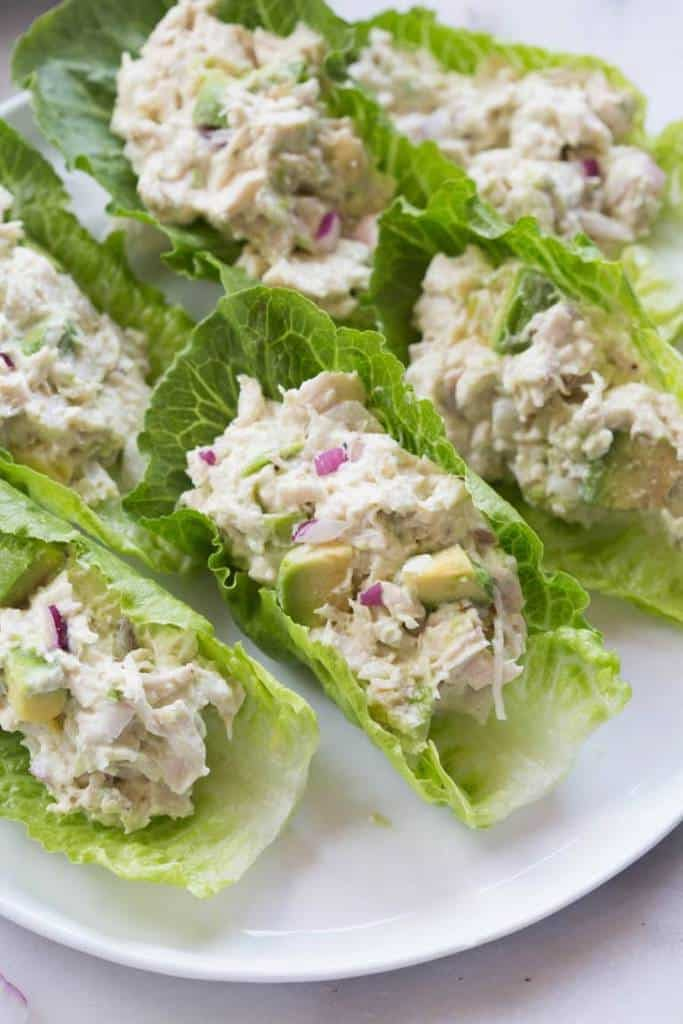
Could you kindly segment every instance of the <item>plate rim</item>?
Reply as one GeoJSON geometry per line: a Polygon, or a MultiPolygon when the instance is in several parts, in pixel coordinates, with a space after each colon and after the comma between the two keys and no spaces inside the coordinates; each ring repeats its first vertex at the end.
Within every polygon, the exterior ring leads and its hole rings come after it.
{"type": "MultiPolygon", "coordinates": [[[[305,969],[287,967],[261,961],[245,962],[244,957],[232,958],[226,955],[224,966],[211,961],[205,966],[180,952],[168,950],[173,955],[164,957],[153,946],[136,943],[134,950],[126,950],[123,941],[98,936],[73,923],[64,915],[46,919],[40,911],[22,906],[21,902],[0,894],[0,916],[17,925],[48,940],[107,962],[162,975],[193,980],[253,983],[311,983],[369,976],[430,962],[491,943],[532,926],[564,909],[596,890],[647,854],[683,822],[683,799],[679,805],[673,800],[658,829],[643,840],[636,837],[624,855],[569,892],[563,893],[531,914],[521,911],[509,917],[505,923],[463,941],[444,942],[441,931],[429,941],[406,953],[368,956],[362,952],[358,961],[342,953],[343,962],[330,955],[329,963],[305,969]]],[[[18,92],[0,103],[0,117],[8,120],[32,111],[28,92],[18,92]]]]}

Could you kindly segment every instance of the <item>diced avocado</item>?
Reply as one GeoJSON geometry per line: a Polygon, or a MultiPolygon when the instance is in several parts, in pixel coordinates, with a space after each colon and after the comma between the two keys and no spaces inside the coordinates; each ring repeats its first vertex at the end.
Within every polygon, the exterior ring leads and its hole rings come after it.
{"type": "Polygon", "coordinates": [[[45,343],[46,337],[47,321],[42,321],[33,327],[25,334],[21,340],[21,349],[24,354],[28,356],[32,355],[39,351],[45,343]]]}
{"type": "Polygon", "coordinates": [[[338,542],[321,545],[297,545],[286,555],[280,566],[277,582],[277,592],[283,611],[301,625],[312,626],[319,624],[320,620],[315,611],[326,603],[331,592],[343,582],[351,565],[353,553],[350,545],[338,542]]]}
{"type": "Polygon", "coordinates": [[[228,124],[227,116],[223,108],[226,87],[229,81],[229,76],[222,71],[215,69],[211,69],[205,73],[199,89],[193,110],[193,122],[197,127],[212,128],[226,128],[228,124]]]}
{"type": "Polygon", "coordinates": [[[483,567],[475,565],[460,545],[454,546],[432,555],[428,554],[415,556],[405,563],[401,572],[402,582],[410,588],[418,599],[426,606],[434,606],[458,600],[470,600],[476,602],[490,601],[492,590],[491,577],[483,567]]]}
{"type": "Polygon", "coordinates": [[[292,534],[295,526],[305,520],[306,516],[300,509],[299,511],[283,513],[267,513],[263,516],[264,524],[270,538],[281,544],[287,544],[291,543],[292,534]]]}
{"type": "Polygon", "coordinates": [[[666,440],[654,441],[641,436],[634,438],[623,432],[617,432],[608,453],[596,462],[582,489],[582,497],[586,502],[621,511],[667,509],[675,516],[683,516],[683,464],[679,460],[675,450],[666,440]]]}
{"type": "Polygon", "coordinates": [[[51,683],[60,675],[59,670],[33,651],[15,648],[8,653],[4,667],[5,680],[9,702],[17,717],[22,721],[34,724],[45,724],[56,718],[63,712],[67,697],[66,689],[62,688],[51,688],[51,683]]]}
{"type": "Polygon", "coordinates": [[[242,472],[242,477],[248,477],[258,472],[266,466],[272,463],[275,458],[286,459],[293,458],[300,453],[303,448],[303,442],[298,442],[282,449],[278,452],[273,452],[261,455],[248,464],[242,472]]]}
{"type": "Polygon", "coordinates": [[[62,550],[57,546],[30,539],[0,534],[0,605],[15,606],[22,604],[39,584],[57,572],[63,563],[64,557],[62,550]]]}
{"type": "Polygon", "coordinates": [[[515,354],[525,350],[529,344],[529,338],[524,334],[524,330],[534,315],[550,307],[559,300],[560,294],[556,287],[547,277],[537,271],[521,268],[514,277],[500,311],[495,321],[492,335],[494,349],[503,354],[515,354]]]}

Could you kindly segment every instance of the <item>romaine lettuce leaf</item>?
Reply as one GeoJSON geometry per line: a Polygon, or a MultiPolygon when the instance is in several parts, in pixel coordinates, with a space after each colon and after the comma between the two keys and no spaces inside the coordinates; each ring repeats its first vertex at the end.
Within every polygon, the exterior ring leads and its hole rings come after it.
{"type": "Polygon", "coordinates": [[[379,27],[391,33],[400,45],[427,48],[448,70],[472,76],[483,61],[493,58],[507,62],[523,73],[555,67],[601,70],[615,87],[625,90],[632,96],[635,109],[634,128],[626,142],[648,150],[667,175],[668,181],[660,214],[650,235],[637,244],[625,247],[621,254],[627,265],[631,281],[648,314],[665,338],[673,343],[683,342],[683,275],[680,270],[683,257],[683,189],[683,122],[673,123],[656,138],[648,138],[645,131],[646,99],[633,83],[616,67],[594,56],[556,52],[529,45],[505,43],[488,34],[440,24],[433,10],[417,7],[405,12],[387,10],[367,20],[355,24],[355,50],[364,45],[372,28],[379,27]]]}
{"type": "MultiPolygon", "coordinates": [[[[454,184],[438,191],[425,209],[417,209],[398,199],[383,216],[370,294],[390,348],[405,364],[410,344],[420,338],[413,321],[413,308],[421,292],[423,276],[432,258],[440,251],[450,256],[460,254],[469,243],[479,247],[495,262],[509,258],[519,259],[525,267],[543,272],[561,291],[584,303],[597,305],[627,324],[632,341],[640,355],[647,383],[671,391],[683,404],[683,358],[654,328],[634,294],[620,263],[607,261],[587,240],[568,245],[541,233],[535,221],[527,217],[510,227],[477,198],[472,185],[459,188],[454,184]]],[[[673,544],[663,529],[654,533],[651,525],[646,529],[638,516],[615,518],[603,529],[569,525],[524,504],[519,494],[508,495],[537,531],[544,543],[546,564],[574,574],[585,586],[629,600],[683,622],[683,551],[673,544]]]]}
{"type": "MultiPolygon", "coordinates": [[[[31,89],[36,119],[47,138],[63,153],[69,165],[90,173],[111,195],[111,211],[117,215],[136,218],[164,230],[173,248],[164,257],[175,270],[192,276],[219,278],[222,264],[232,264],[240,254],[241,244],[226,238],[200,219],[188,227],[161,225],[144,209],[137,193],[135,173],[123,153],[124,143],[109,130],[116,97],[116,74],[124,51],[136,55],[152,30],[172,4],[167,0],[68,0],[39,18],[19,42],[14,53],[12,69],[15,84],[31,89]]],[[[332,116],[350,116],[381,170],[394,176],[398,193],[417,203],[424,202],[433,189],[452,178],[460,179],[464,173],[443,157],[433,142],[417,147],[395,133],[378,106],[361,92],[344,81],[344,68],[354,40],[354,30],[334,14],[323,0],[273,0],[255,5],[247,0],[221,0],[216,11],[222,19],[287,35],[300,20],[321,33],[331,47],[321,86],[332,116]]],[[[233,276],[223,271],[223,283],[237,289],[247,283],[243,272],[233,276]]]]}
{"type": "MultiPolygon", "coordinates": [[[[151,379],[155,380],[186,342],[193,323],[182,309],[168,305],[156,289],[138,280],[131,271],[126,260],[123,233],[113,234],[101,245],[82,227],[69,208],[69,198],[59,178],[48,162],[6,123],[0,120],[0,182],[14,197],[12,216],[23,221],[27,240],[49,255],[69,275],[100,311],[109,314],[120,326],[141,331],[147,336],[151,379]]],[[[87,506],[75,492],[35,470],[14,462],[10,453],[0,450],[0,475],[58,514],[67,518],[122,553],[139,557],[154,567],[169,570],[181,567],[177,553],[144,531],[127,517],[119,503],[107,503],[96,510],[87,506]]]]}
{"type": "Polygon", "coordinates": [[[326,315],[296,293],[257,286],[221,300],[216,312],[196,328],[191,343],[156,388],[141,444],[151,454],[147,477],[127,500],[129,510],[166,536],[183,537],[209,555],[209,564],[238,623],[258,644],[276,656],[295,657],[309,666],[346,715],[366,732],[425,800],[447,804],[468,826],[487,826],[546,790],[565,772],[579,744],[596,724],[618,711],[628,698],[628,688],[619,680],[617,659],[603,650],[600,636],[584,622],[587,595],[573,579],[560,572],[550,576],[541,569],[542,547],[537,537],[514,509],[468,469],[446,438],[440,418],[429,403],[418,400],[404,382],[402,364],[386,350],[380,334],[336,327],[326,315]],[[367,388],[369,406],[387,430],[408,450],[434,460],[441,468],[464,478],[477,506],[487,515],[504,548],[516,557],[524,596],[530,643],[523,675],[506,688],[507,722],[481,726],[466,716],[446,715],[434,721],[428,746],[416,755],[412,743],[373,718],[364,688],[335,649],[311,641],[309,630],[285,616],[272,589],[261,587],[235,566],[214,525],[199,513],[176,507],[181,493],[191,485],[185,471],[187,449],[211,443],[235,416],[239,373],[257,376],[268,396],[278,398],[280,387],[294,387],[323,370],[357,371],[367,388]]]}
{"type": "Polygon", "coordinates": [[[174,821],[163,817],[132,835],[90,822],[82,813],[59,817],[49,810],[51,800],[46,790],[28,771],[29,758],[17,735],[0,731],[0,817],[24,824],[29,835],[50,851],[63,853],[75,863],[97,863],[125,879],[162,883],[186,888],[197,897],[207,897],[236,881],[281,830],[303,790],[317,739],[315,716],[305,701],[279,684],[238,645],[231,649],[219,642],[207,620],[61,521],[33,504],[28,498],[0,480],[0,557],[6,544],[21,539],[63,545],[77,560],[99,571],[130,617],[138,623],[171,625],[196,634],[201,652],[227,678],[234,678],[242,684],[247,697],[236,719],[230,741],[217,715],[206,714],[209,776],[196,782],[194,793],[195,812],[190,818],[174,821]]]}

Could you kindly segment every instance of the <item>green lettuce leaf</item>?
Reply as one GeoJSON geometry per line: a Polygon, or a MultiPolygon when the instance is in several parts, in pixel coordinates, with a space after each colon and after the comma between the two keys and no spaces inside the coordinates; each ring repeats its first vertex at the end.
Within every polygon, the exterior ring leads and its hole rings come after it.
{"type": "Polygon", "coordinates": [[[472,76],[483,61],[492,58],[504,61],[524,73],[557,67],[603,71],[609,82],[632,95],[635,108],[634,128],[626,142],[648,150],[667,175],[668,182],[660,214],[650,235],[639,244],[625,247],[621,254],[626,263],[631,281],[647,312],[666,340],[676,343],[683,341],[683,276],[680,269],[683,255],[680,239],[683,234],[683,194],[681,176],[683,172],[683,122],[675,122],[654,139],[647,137],[645,129],[646,101],[642,93],[618,68],[594,56],[556,52],[530,45],[505,43],[488,34],[440,24],[433,11],[418,6],[404,13],[388,10],[355,25],[355,50],[364,45],[372,28],[378,27],[392,34],[399,45],[427,48],[446,69],[472,76]]]}
{"type": "MultiPolygon", "coordinates": [[[[439,252],[455,257],[470,243],[480,248],[495,263],[511,257],[544,274],[563,292],[582,303],[596,305],[627,323],[632,341],[641,358],[646,383],[672,392],[683,404],[683,357],[657,333],[636,297],[620,263],[607,261],[587,240],[568,245],[542,234],[534,220],[526,217],[511,227],[478,199],[471,183],[459,188],[455,184],[436,192],[426,209],[417,209],[398,199],[383,216],[370,294],[391,350],[406,364],[410,344],[420,339],[413,322],[414,305],[421,293],[423,277],[432,258],[439,252]]],[[[525,504],[519,494],[508,495],[543,539],[546,564],[574,574],[585,586],[626,599],[683,622],[683,551],[673,544],[663,529],[653,534],[652,526],[645,527],[637,515],[615,518],[604,529],[567,524],[525,504]]]]}
{"type": "MultiPolygon", "coordinates": [[[[109,130],[116,97],[116,74],[124,51],[136,55],[148,36],[173,3],[165,0],[68,0],[38,19],[19,42],[14,53],[12,70],[15,83],[31,89],[36,119],[46,137],[63,153],[68,165],[88,172],[107,190],[112,200],[109,210],[117,215],[138,219],[164,230],[172,246],[164,258],[176,271],[197,277],[221,277],[221,263],[231,265],[240,254],[241,244],[223,236],[201,219],[186,227],[162,225],[144,208],[137,193],[135,173],[123,153],[124,143],[109,130]]],[[[321,0],[269,0],[255,5],[247,0],[220,0],[216,13],[226,21],[262,27],[279,34],[288,34],[300,20],[321,33],[331,47],[321,85],[332,116],[350,116],[373,155],[379,169],[394,176],[398,193],[415,203],[424,202],[433,189],[451,179],[464,176],[431,142],[417,147],[397,135],[375,102],[343,80],[343,73],[354,39],[354,31],[321,0]]],[[[240,271],[235,278],[223,269],[223,285],[235,289],[250,283],[240,271]]]]}
{"type": "MultiPolygon", "coordinates": [[[[186,342],[193,323],[182,309],[168,305],[159,291],[135,278],[126,261],[124,235],[117,232],[100,244],[82,227],[69,208],[69,198],[60,179],[47,161],[7,124],[0,120],[0,184],[8,189],[14,197],[12,215],[23,222],[27,240],[50,256],[76,283],[100,311],[109,314],[120,326],[144,332],[149,341],[150,380],[155,380],[186,342]]],[[[72,490],[29,467],[15,463],[10,453],[0,450],[0,475],[58,514],[65,517],[123,554],[138,556],[155,568],[170,570],[181,567],[177,553],[144,531],[127,516],[118,502],[91,508],[72,490]]]]}
{"type": "Polygon", "coordinates": [[[448,805],[468,826],[487,826],[548,789],[566,770],[579,744],[597,724],[618,711],[628,698],[628,688],[619,680],[617,659],[603,650],[600,636],[583,620],[588,597],[578,584],[563,573],[548,575],[541,569],[542,544],[516,511],[469,470],[445,437],[442,422],[429,402],[418,401],[404,382],[402,364],[386,350],[381,335],[338,327],[311,303],[292,292],[256,286],[221,300],[216,312],[197,327],[189,346],[156,388],[141,444],[151,454],[147,477],[126,502],[130,511],[177,542],[183,535],[205,555],[237,623],[261,646],[276,656],[295,658],[307,664],[344,713],[367,733],[424,799],[448,805]],[[336,650],[311,640],[309,630],[284,615],[273,590],[258,585],[233,563],[213,524],[199,513],[176,507],[180,494],[191,485],[185,471],[187,449],[212,443],[236,414],[239,374],[256,376],[269,397],[278,398],[280,387],[294,387],[323,370],[357,371],[367,388],[369,408],[405,449],[431,459],[442,468],[463,478],[477,506],[486,514],[504,549],[515,556],[524,593],[529,645],[523,676],[506,688],[507,722],[479,725],[466,715],[445,715],[433,723],[428,746],[416,754],[414,743],[374,719],[362,685],[336,650]]]}
{"type": "Polygon", "coordinates": [[[127,836],[117,829],[93,823],[82,814],[58,816],[51,812],[48,791],[29,773],[29,759],[18,734],[0,733],[0,817],[22,823],[30,836],[52,852],[60,852],[76,863],[97,863],[125,879],[160,883],[187,888],[194,896],[205,897],[238,880],[265,847],[273,841],[285,823],[302,792],[318,737],[314,714],[304,700],[280,685],[238,645],[231,649],[219,642],[206,619],[61,521],[33,504],[28,498],[0,480],[0,554],[18,540],[59,544],[83,564],[98,571],[132,620],[141,624],[170,625],[196,634],[201,654],[212,662],[225,677],[237,680],[245,689],[246,699],[236,718],[230,741],[217,715],[206,714],[209,775],[197,782],[193,793],[195,813],[185,820],[156,819],[145,829],[127,836]]]}

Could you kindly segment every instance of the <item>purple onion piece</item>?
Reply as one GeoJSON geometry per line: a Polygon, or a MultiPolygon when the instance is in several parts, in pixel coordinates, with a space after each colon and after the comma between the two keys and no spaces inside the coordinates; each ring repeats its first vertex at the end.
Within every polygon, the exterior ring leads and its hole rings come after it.
{"type": "Polygon", "coordinates": [[[600,166],[596,158],[591,157],[581,160],[584,175],[589,178],[599,178],[601,174],[600,166]]]}
{"type": "Polygon", "coordinates": [[[336,539],[344,532],[344,523],[336,520],[324,520],[313,519],[297,524],[292,533],[292,542],[297,543],[325,544],[336,539]]]}
{"type": "Polygon", "coordinates": [[[49,612],[53,623],[58,647],[63,651],[69,652],[68,623],[59,610],[56,605],[49,605],[49,612]]]}
{"type": "Polygon", "coordinates": [[[324,239],[339,227],[341,223],[340,215],[335,211],[328,211],[323,216],[319,224],[315,234],[315,238],[317,241],[324,239]]]}
{"type": "Polygon", "coordinates": [[[21,991],[0,973],[0,1020],[5,1024],[24,1024],[28,1019],[28,1001],[21,991]]]}
{"type": "Polygon", "coordinates": [[[348,460],[348,454],[344,447],[336,447],[317,454],[314,459],[314,463],[317,475],[322,476],[336,472],[342,464],[348,460]]]}
{"type": "Polygon", "coordinates": [[[15,364],[13,360],[9,354],[5,352],[0,352],[0,357],[6,365],[8,369],[13,370],[15,369],[15,364]]]}
{"type": "Polygon", "coordinates": [[[377,607],[383,605],[383,591],[381,582],[376,582],[359,594],[359,598],[360,604],[369,607],[377,607]]]}
{"type": "Polygon", "coordinates": [[[213,466],[216,464],[217,458],[215,453],[212,449],[208,448],[206,449],[202,449],[199,453],[199,458],[209,466],[213,466]]]}
{"type": "Polygon", "coordinates": [[[316,518],[297,524],[294,528],[292,532],[291,538],[293,542],[297,542],[302,539],[309,528],[318,522],[316,518]]]}

